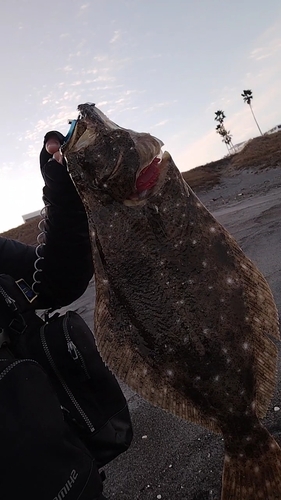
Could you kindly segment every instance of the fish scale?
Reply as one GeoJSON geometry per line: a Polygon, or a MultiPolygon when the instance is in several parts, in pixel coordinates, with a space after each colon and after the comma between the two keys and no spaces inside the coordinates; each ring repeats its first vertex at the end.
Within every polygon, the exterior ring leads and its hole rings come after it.
{"type": "Polygon", "coordinates": [[[95,334],[101,355],[116,375],[147,400],[179,417],[224,435],[225,453],[221,500],[281,499],[281,449],[259,421],[265,414],[275,388],[277,349],[271,339],[280,339],[277,309],[270,289],[263,275],[245,255],[231,235],[217,222],[184,181],[168,152],[157,165],[158,173],[152,172],[155,184],[140,193],[135,191],[138,180],[144,168],[148,178],[150,164],[155,168],[154,158],[161,156],[162,142],[151,135],[124,129],[111,122],[92,104],[78,106],[80,114],[73,134],[63,148],[70,172],[86,208],[92,240],[96,287],[95,334]]]}

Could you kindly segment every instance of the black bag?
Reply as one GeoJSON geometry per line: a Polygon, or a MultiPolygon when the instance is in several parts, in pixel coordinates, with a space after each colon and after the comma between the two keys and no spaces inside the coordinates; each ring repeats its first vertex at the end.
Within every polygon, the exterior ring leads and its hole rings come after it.
{"type": "Polygon", "coordinates": [[[84,321],[77,313],[70,311],[63,316],[52,318],[40,327],[40,336],[37,331],[28,341],[28,350],[32,357],[38,361],[48,374],[57,394],[67,421],[75,432],[85,444],[96,460],[98,467],[102,467],[120,454],[128,449],[132,439],[132,427],[127,402],[116,379],[103,362],[98,352],[92,332],[84,321]]]}
{"type": "MultiPolygon", "coordinates": [[[[36,315],[31,304],[33,299],[32,292],[23,280],[16,282],[10,277],[5,275],[0,275],[0,305],[2,325],[9,337],[9,347],[15,356],[22,359],[30,358],[38,362],[46,372],[59,400],[64,416],[73,434],[82,441],[96,462],[97,466],[101,467],[129,448],[132,438],[132,427],[126,400],[116,379],[103,362],[99,354],[91,331],[81,317],[76,312],[69,312],[62,316],[54,315],[45,322],[36,315]]],[[[37,404],[45,397],[43,393],[37,404]]]]}
{"type": "Polygon", "coordinates": [[[12,500],[24,497],[30,500],[61,500],[67,495],[68,500],[86,500],[101,499],[102,482],[92,456],[76,435],[72,432],[64,420],[59,401],[50,383],[47,375],[38,363],[30,359],[15,359],[6,348],[0,347],[0,423],[1,445],[0,482],[1,500],[12,500]]]}

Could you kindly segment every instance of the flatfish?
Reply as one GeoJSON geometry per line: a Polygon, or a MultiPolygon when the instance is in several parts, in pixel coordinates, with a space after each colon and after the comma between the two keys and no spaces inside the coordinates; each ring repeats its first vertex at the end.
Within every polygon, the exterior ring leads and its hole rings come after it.
{"type": "Polygon", "coordinates": [[[221,500],[281,500],[281,449],[260,421],[266,412],[275,387],[277,351],[273,339],[279,340],[278,313],[269,285],[259,270],[245,255],[235,240],[204,206],[182,177],[168,152],[162,153],[163,142],[149,134],[125,129],[112,122],[93,104],[78,105],[79,115],[72,135],[62,149],[67,161],[70,173],[87,211],[96,279],[95,336],[102,357],[115,374],[148,401],[182,418],[224,435],[225,452],[221,500]]]}

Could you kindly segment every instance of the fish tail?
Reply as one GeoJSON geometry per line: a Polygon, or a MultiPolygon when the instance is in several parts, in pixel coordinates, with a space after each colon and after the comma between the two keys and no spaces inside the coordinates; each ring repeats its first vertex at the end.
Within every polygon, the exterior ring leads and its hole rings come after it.
{"type": "Polygon", "coordinates": [[[256,442],[253,446],[249,446],[247,454],[247,447],[240,453],[230,454],[226,453],[224,461],[221,500],[281,500],[281,450],[279,446],[272,436],[264,429],[264,438],[260,442],[256,442]]]}

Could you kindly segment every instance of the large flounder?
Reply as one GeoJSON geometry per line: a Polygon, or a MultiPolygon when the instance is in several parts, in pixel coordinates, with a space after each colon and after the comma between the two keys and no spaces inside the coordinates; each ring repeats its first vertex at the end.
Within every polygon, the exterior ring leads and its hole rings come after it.
{"type": "Polygon", "coordinates": [[[108,119],[92,103],[78,106],[80,112],[73,135],[63,148],[70,172],[87,210],[92,243],[96,284],[95,335],[103,358],[116,375],[149,401],[178,416],[223,434],[226,449],[221,499],[226,500],[281,499],[281,449],[258,420],[265,415],[275,385],[277,349],[269,337],[279,339],[278,314],[270,289],[262,274],[244,254],[234,239],[212,216],[185,182],[167,151],[160,160],[162,142],[148,134],[140,134],[119,127],[108,119]]]}

